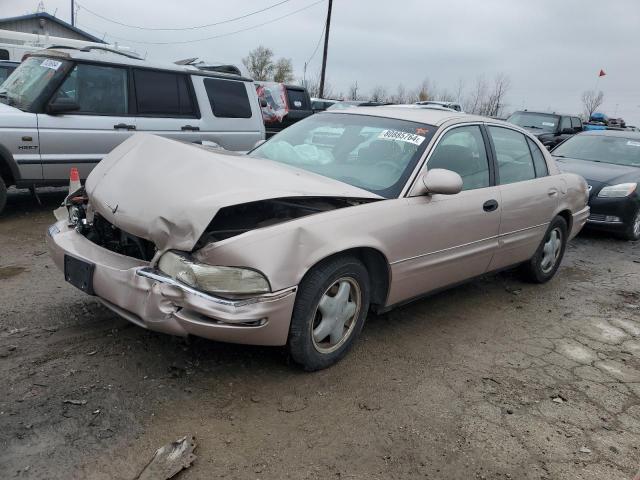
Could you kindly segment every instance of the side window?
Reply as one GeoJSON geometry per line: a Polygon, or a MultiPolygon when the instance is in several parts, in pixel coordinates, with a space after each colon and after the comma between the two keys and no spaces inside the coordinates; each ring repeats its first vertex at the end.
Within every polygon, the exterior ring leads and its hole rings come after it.
{"type": "Polygon", "coordinates": [[[207,93],[213,114],[217,117],[230,118],[251,118],[252,114],[248,95],[246,89],[245,82],[210,78],[204,80],[205,89],[207,93]]]}
{"type": "Polygon", "coordinates": [[[577,132],[577,131],[581,131],[582,127],[582,123],[580,119],[577,117],[572,117],[571,120],[571,124],[573,129],[577,132]]]}
{"type": "Polygon", "coordinates": [[[8,50],[4,49],[0,49],[0,60],[8,60],[10,59],[10,55],[8,50]]]}
{"type": "Polygon", "coordinates": [[[519,132],[506,128],[489,126],[488,129],[493,142],[496,154],[498,166],[500,184],[507,184],[534,179],[536,176],[532,157],[525,136],[519,132]]]}
{"type": "Polygon", "coordinates": [[[195,116],[195,109],[188,86],[188,76],[183,74],[139,69],[134,69],[137,113],[143,115],[170,116],[195,116]]]}
{"type": "Polygon", "coordinates": [[[290,110],[306,110],[310,109],[308,102],[307,97],[304,91],[300,90],[291,89],[287,88],[288,101],[290,110]]]}
{"type": "Polygon", "coordinates": [[[427,169],[442,168],[456,172],[463,178],[463,190],[468,190],[486,187],[490,186],[490,179],[488,161],[484,140],[479,126],[464,126],[453,129],[446,133],[429,159],[427,165],[427,169]]]}
{"type": "Polygon", "coordinates": [[[55,98],[65,98],[72,99],[80,106],[79,113],[84,113],[106,115],[123,115],[128,113],[128,91],[127,70],[122,68],[84,64],[77,64],[55,94],[55,98]]]}
{"type": "Polygon", "coordinates": [[[536,176],[539,177],[543,177],[548,175],[548,167],[544,155],[535,143],[531,139],[527,138],[530,150],[533,158],[536,176]]]}
{"type": "Polygon", "coordinates": [[[559,128],[560,132],[562,132],[566,129],[572,129],[571,121],[571,117],[562,116],[561,119],[559,128]]]}

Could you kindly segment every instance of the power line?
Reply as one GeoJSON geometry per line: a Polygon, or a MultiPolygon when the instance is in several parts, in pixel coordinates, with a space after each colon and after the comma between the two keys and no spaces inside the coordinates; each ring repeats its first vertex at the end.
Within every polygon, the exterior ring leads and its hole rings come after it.
{"type": "Polygon", "coordinates": [[[127,24],[104,16],[76,2],[79,8],[81,8],[92,15],[106,21],[125,27],[151,31],[179,31],[194,30],[229,23],[249,17],[276,7],[292,0],[282,0],[279,2],[259,10],[255,11],[233,18],[213,23],[189,27],[175,28],[149,27],[127,24]]]}
{"type": "MultiPolygon", "coordinates": [[[[172,45],[196,43],[209,40],[220,38],[255,29],[270,24],[308,9],[320,3],[322,3],[326,0],[319,0],[302,8],[260,24],[231,32],[192,40],[160,42],[154,42],[134,40],[105,33],[105,35],[114,39],[131,43],[146,45],[172,45]]],[[[91,30],[98,33],[98,30],[84,25],[79,25],[81,28],[91,30]]]]}
{"type": "Polygon", "coordinates": [[[324,33],[326,28],[326,24],[325,22],[324,26],[315,48],[313,52],[309,58],[305,63],[305,65],[309,64],[317,52],[317,51],[324,36],[324,33]]]}

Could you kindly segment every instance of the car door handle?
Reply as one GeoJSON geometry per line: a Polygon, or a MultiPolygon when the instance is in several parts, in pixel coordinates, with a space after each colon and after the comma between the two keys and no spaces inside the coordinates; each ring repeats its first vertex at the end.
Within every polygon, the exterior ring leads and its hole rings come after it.
{"type": "Polygon", "coordinates": [[[122,123],[120,123],[113,126],[114,129],[118,129],[135,130],[136,128],[136,126],[134,125],[122,123]]]}
{"type": "Polygon", "coordinates": [[[198,131],[201,129],[197,126],[185,125],[181,127],[182,132],[183,131],[198,131]]]}
{"type": "Polygon", "coordinates": [[[495,211],[498,207],[498,202],[494,199],[493,199],[486,201],[483,205],[483,207],[484,211],[488,212],[495,211]]]}
{"type": "Polygon", "coordinates": [[[548,196],[554,196],[558,194],[558,190],[554,188],[553,188],[548,191],[548,196]]]}

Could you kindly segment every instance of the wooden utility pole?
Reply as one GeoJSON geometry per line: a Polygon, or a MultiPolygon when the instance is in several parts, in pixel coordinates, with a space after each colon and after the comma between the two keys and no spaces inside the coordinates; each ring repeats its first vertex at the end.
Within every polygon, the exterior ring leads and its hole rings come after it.
{"type": "Polygon", "coordinates": [[[333,0],[329,0],[328,5],[328,10],[326,23],[324,45],[322,65],[320,82],[319,91],[319,97],[324,99],[324,89],[326,68],[328,45],[329,34],[331,17],[332,8],[332,4],[333,0]]]}

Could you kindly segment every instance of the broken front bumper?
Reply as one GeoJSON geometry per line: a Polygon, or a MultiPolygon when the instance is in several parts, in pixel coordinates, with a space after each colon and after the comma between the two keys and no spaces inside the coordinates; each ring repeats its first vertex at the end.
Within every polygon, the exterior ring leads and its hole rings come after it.
{"type": "Polygon", "coordinates": [[[93,273],[93,292],[109,308],[131,322],[148,329],[175,335],[184,336],[191,334],[214,340],[236,343],[263,345],[282,345],[286,344],[295,297],[296,287],[240,300],[231,300],[218,297],[196,290],[150,268],[147,262],[115,253],[96,245],[62,221],[49,227],[47,242],[53,260],[60,269],[64,271],[64,256],[68,255],[95,265],[93,273]]]}

